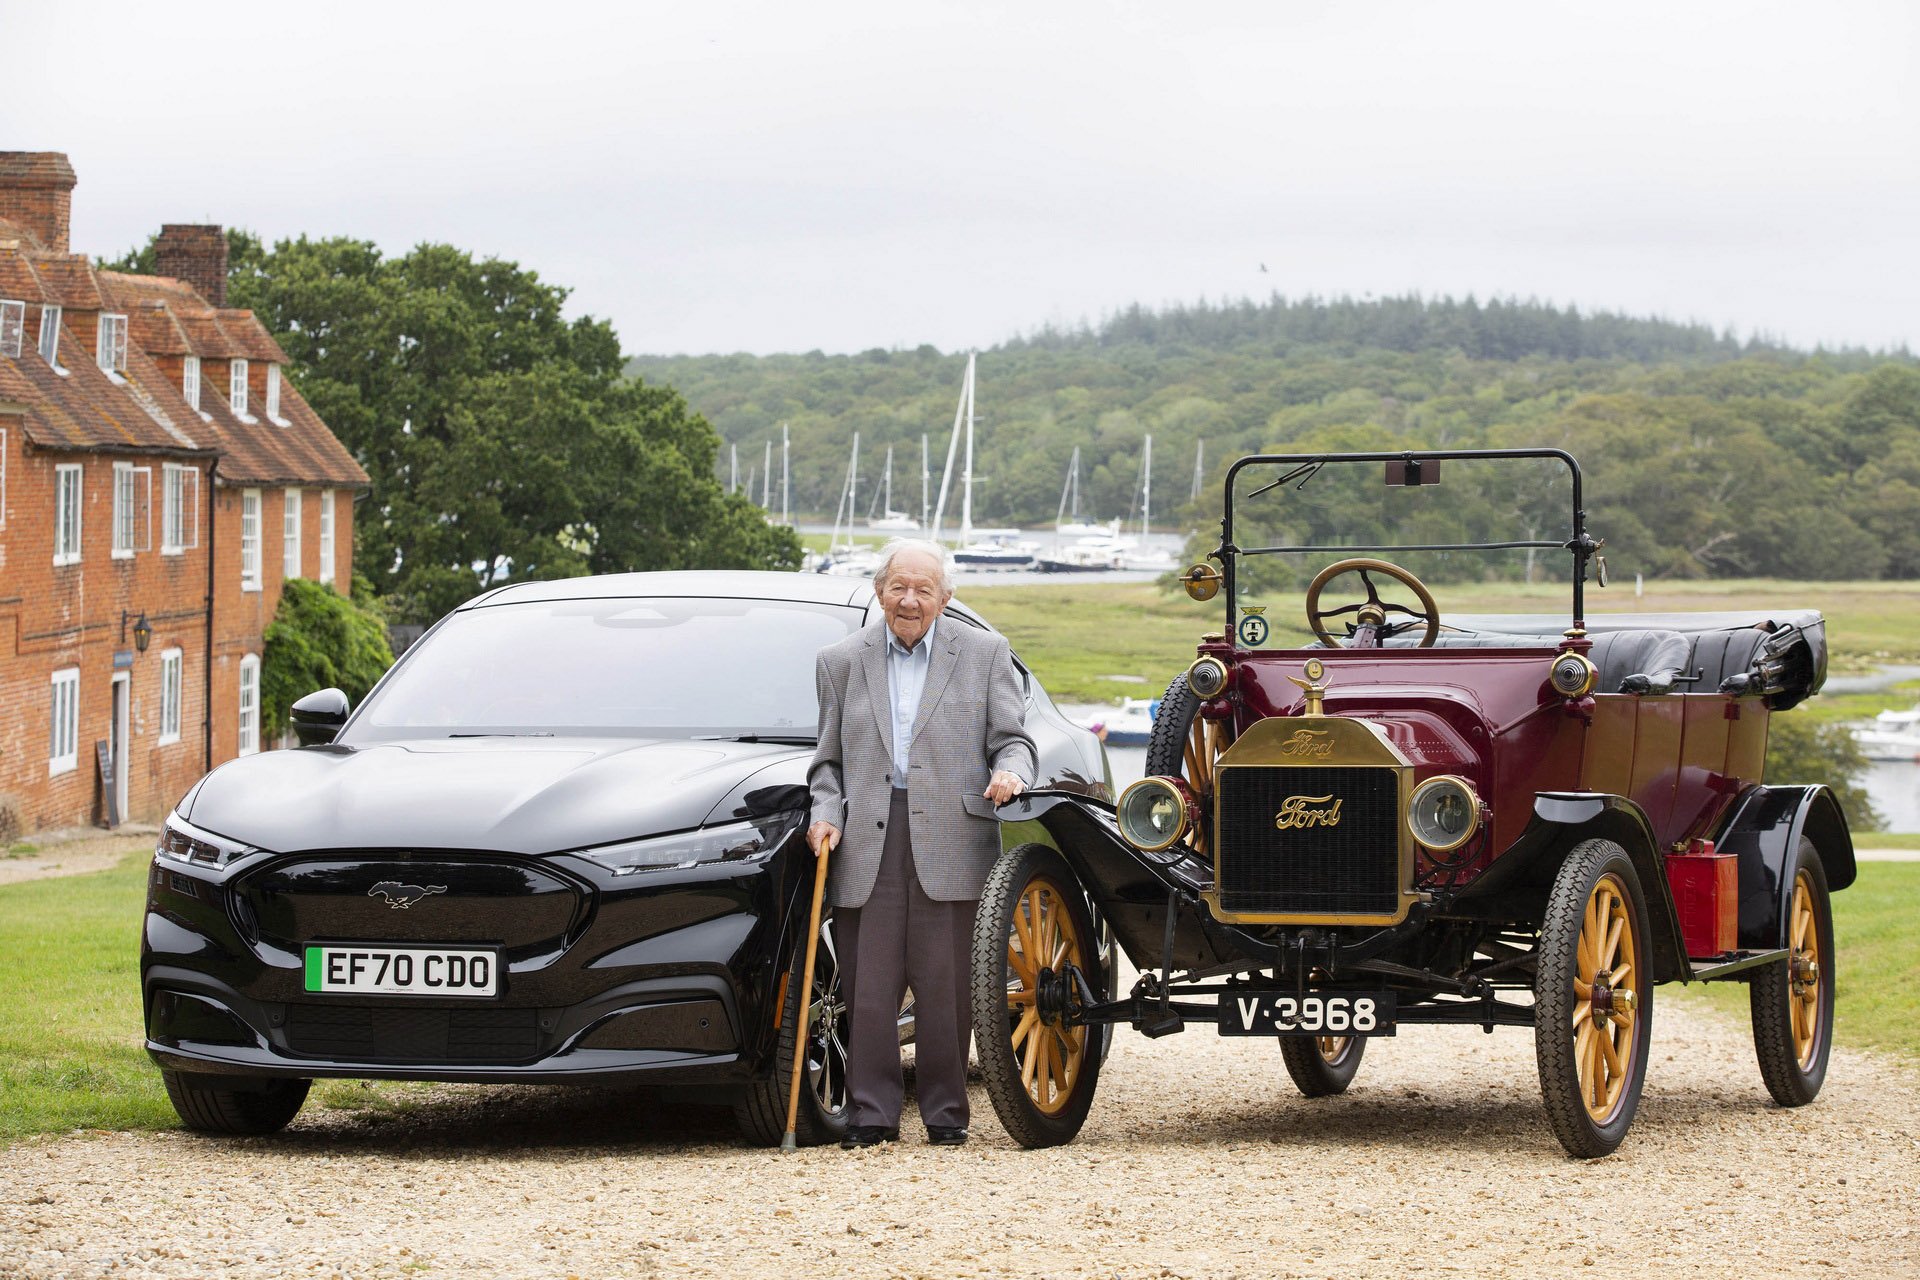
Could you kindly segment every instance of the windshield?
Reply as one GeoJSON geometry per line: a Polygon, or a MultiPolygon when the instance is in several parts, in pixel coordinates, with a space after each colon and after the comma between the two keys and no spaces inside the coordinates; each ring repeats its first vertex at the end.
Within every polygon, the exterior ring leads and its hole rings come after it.
{"type": "Polygon", "coordinates": [[[339,740],[344,744],[406,737],[505,734],[812,737],[816,729],[815,653],[862,626],[863,611],[848,607],[773,600],[682,598],[620,598],[502,604],[457,613],[433,631],[372,694],[339,740]]]}
{"type": "MultiPolygon", "coordinates": [[[[1303,615],[1301,594],[1317,574],[1340,561],[1361,558],[1387,561],[1417,577],[1447,609],[1466,603],[1487,611],[1570,611],[1573,561],[1566,546],[1574,536],[1575,476],[1563,455],[1421,454],[1418,470],[1409,476],[1405,455],[1324,455],[1244,459],[1231,479],[1229,539],[1234,548],[1230,617],[1233,639],[1242,648],[1294,647],[1314,639],[1303,615]]],[[[1372,596],[1387,606],[1387,620],[1399,629],[1424,607],[1412,591],[1389,574],[1351,572],[1325,583],[1321,611],[1356,608],[1372,596]]],[[[1348,611],[1324,619],[1329,633],[1342,639],[1356,615],[1348,611]]]]}

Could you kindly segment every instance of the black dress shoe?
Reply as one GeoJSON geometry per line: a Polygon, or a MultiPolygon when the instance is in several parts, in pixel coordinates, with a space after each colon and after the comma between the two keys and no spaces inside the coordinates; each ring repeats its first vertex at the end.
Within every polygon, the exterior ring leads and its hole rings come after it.
{"type": "Polygon", "coordinates": [[[875,1125],[851,1125],[847,1130],[840,1143],[842,1149],[850,1150],[874,1146],[897,1141],[898,1129],[875,1125]]]}
{"type": "Polygon", "coordinates": [[[927,1125],[927,1140],[930,1145],[941,1146],[957,1146],[965,1144],[969,1137],[969,1130],[963,1126],[947,1126],[927,1125]]]}

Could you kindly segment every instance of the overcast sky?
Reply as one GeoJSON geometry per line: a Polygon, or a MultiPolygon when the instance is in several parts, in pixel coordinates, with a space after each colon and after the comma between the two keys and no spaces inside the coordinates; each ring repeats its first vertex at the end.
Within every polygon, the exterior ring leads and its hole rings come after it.
{"type": "Polygon", "coordinates": [[[114,256],[168,221],[217,221],[263,234],[368,237],[392,253],[429,239],[515,260],[572,289],[575,309],[612,318],[629,352],[793,351],[990,344],[1049,322],[1069,325],[1125,305],[1287,292],[1508,294],[1707,322],[1810,344],[1920,345],[1920,7],[1910,0],[1803,3],[1554,3],[880,4],[257,3],[0,3],[0,149],[66,151],[75,166],[74,247],[114,256]]]}

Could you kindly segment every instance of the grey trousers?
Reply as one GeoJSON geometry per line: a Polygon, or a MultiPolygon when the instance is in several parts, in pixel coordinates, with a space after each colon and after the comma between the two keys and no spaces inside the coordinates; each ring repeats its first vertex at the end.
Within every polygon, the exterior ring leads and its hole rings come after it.
{"type": "Polygon", "coordinates": [[[861,909],[837,909],[839,955],[849,1014],[849,1124],[897,1127],[903,1103],[904,1087],[896,1019],[906,987],[915,993],[916,1094],[922,1121],[929,1126],[964,1127],[970,1122],[965,1072],[970,1035],[968,979],[972,927],[978,903],[933,901],[924,893],[914,868],[909,835],[907,791],[893,789],[880,870],[872,894],[861,909]]]}

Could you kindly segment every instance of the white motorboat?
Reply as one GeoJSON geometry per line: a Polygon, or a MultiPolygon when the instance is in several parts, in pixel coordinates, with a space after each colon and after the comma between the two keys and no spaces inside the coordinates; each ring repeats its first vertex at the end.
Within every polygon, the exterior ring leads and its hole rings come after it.
{"type": "Polygon", "coordinates": [[[1890,710],[1880,712],[1874,720],[1853,729],[1856,742],[1869,760],[1888,762],[1920,763],[1920,704],[1911,709],[1903,711],[1890,710]]]}
{"type": "Polygon", "coordinates": [[[1099,737],[1106,746],[1119,747],[1137,747],[1147,745],[1159,703],[1159,698],[1123,698],[1114,711],[1090,718],[1082,723],[1099,737]]]}

